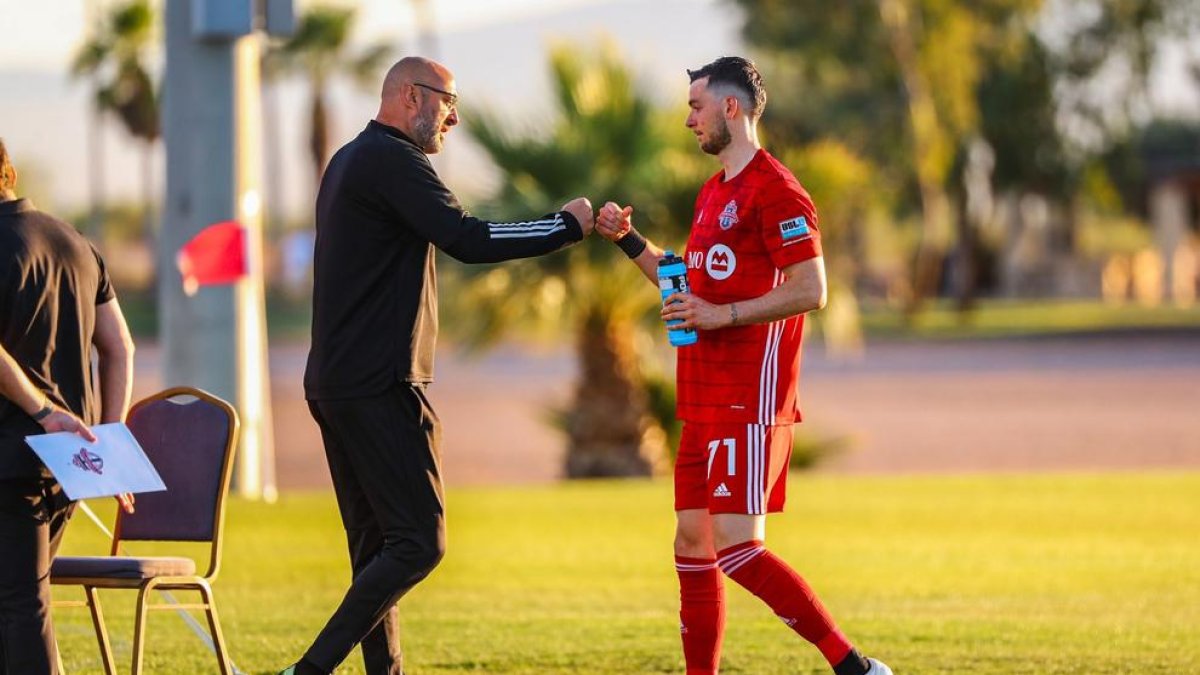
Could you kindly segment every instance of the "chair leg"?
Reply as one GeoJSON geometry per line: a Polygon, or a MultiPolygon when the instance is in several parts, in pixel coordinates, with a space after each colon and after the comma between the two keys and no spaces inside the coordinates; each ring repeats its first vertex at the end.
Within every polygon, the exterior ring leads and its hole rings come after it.
{"type": "Polygon", "coordinates": [[[134,637],[132,658],[131,675],[140,675],[142,671],[146,627],[148,610],[147,609],[148,595],[152,587],[151,584],[143,585],[139,591],[135,612],[134,637]]]}
{"type": "Polygon", "coordinates": [[[213,594],[210,585],[202,582],[198,587],[205,606],[205,613],[214,645],[214,650],[217,657],[221,675],[233,675],[233,672],[226,644],[220,626],[213,594]]]}
{"type": "Polygon", "coordinates": [[[84,590],[92,621],[104,669],[106,675],[116,675],[116,668],[99,597],[98,591],[95,587],[85,586],[84,590]]]}
{"type": "Polygon", "coordinates": [[[66,671],[61,652],[57,643],[57,637],[55,643],[55,652],[57,672],[58,675],[66,675],[66,671]]]}

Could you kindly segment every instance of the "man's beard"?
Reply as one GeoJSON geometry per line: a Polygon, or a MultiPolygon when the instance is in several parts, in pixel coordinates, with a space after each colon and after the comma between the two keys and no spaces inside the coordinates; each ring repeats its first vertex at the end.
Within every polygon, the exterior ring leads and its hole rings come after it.
{"type": "Polygon", "coordinates": [[[708,140],[702,142],[700,147],[703,152],[712,155],[717,155],[730,145],[732,138],[727,121],[722,118],[720,127],[716,131],[708,140]]]}
{"type": "Polygon", "coordinates": [[[438,152],[442,149],[443,142],[439,134],[440,126],[432,116],[418,118],[413,128],[414,140],[422,149],[426,154],[434,154],[438,152]]]}

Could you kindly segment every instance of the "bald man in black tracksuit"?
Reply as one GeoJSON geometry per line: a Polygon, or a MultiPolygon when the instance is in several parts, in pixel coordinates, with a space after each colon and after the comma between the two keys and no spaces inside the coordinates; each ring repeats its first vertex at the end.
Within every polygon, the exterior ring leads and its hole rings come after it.
{"type": "Polygon", "coordinates": [[[468,215],[437,175],[427,156],[440,150],[445,134],[458,122],[453,74],[438,63],[408,57],[391,68],[384,84],[380,113],[358,136],[335,154],[325,172],[317,200],[313,335],[305,378],[306,399],[320,428],[349,545],[354,579],[342,603],[303,658],[283,673],[331,673],[361,641],[368,675],[394,675],[402,672],[395,602],[437,565],[445,550],[443,498],[438,445],[441,428],[424,390],[432,378],[437,325],[435,246],[463,263],[488,263],[546,254],[581,240],[593,227],[592,205],[582,197],[566,204],[561,211],[524,222],[493,223],[468,215]]]}

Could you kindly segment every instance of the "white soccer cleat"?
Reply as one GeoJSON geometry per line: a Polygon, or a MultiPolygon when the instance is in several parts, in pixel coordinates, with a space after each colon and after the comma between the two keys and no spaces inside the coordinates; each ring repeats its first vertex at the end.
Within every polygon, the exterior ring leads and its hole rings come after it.
{"type": "Polygon", "coordinates": [[[894,675],[889,666],[873,658],[867,658],[868,662],[870,666],[867,675],[894,675]]]}

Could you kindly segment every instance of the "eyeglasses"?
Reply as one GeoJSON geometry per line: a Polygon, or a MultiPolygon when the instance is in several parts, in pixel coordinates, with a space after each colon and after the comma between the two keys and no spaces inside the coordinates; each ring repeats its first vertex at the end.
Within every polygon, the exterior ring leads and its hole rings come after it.
{"type": "Polygon", "coordinates": [[[424,83],[415,82],[414,85],[443,95],[448,97],[448,106],[451,108],[456,108],[459,96],[455,93],[443,90],[424,83]]]}

